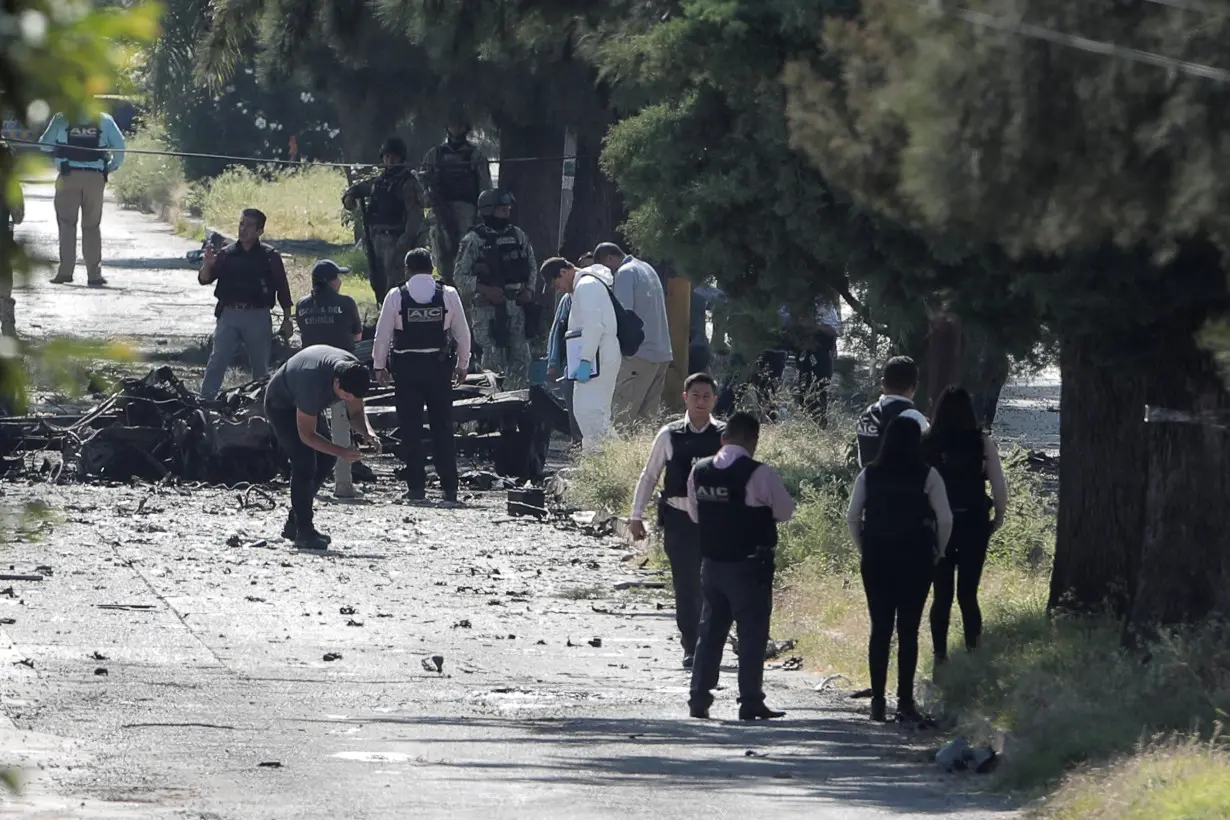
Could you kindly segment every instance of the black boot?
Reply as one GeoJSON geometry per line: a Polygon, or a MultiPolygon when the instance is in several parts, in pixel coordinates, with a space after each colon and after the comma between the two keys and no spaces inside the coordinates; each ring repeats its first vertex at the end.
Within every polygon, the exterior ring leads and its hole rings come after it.
{"type": "Polygon", "coordinates": [[[870,714],[871,720],[878,722],[886,722],[887,718],[887,706],[885,697],[877,697],[873,696],[871,702],[871,712],[870,714]]]}
{"type": "Polygon", "coordinates": [[[744,721],[767,720],[784,717],[787,712],[768,708],[763,702],[757,704],[751,705],[741,706],[739,712],[739,720],[744,721]]]}
{"type": "Polygon", "coordinates": [[[895,715],[897,722],[911,725],[921,729],[932,728],[936,726],[934,719],[920,712],[913,700],[899,700],[895,715]]]}

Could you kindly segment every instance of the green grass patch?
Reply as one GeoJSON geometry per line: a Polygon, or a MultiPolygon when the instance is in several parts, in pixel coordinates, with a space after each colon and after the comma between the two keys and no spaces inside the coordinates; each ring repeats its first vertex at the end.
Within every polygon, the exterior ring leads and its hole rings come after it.
{"type": "MultiPolygon", "coordinates": [[[[187,189],[182,160],[178,157],[136,153],[127,153],[122,166],[109,178],[109,186],[118,203],[123,207],[160,215],[165,218],[173,218],[187,189]]],[[[151,121],[126,143],[130,149],[148,151],[170,151],[171,147],[166,138],[165,128],[158,121],[151,121]]]]}
{"type": "Polygon", "coordinates": [[[272,240],[319,240],[330,243],[350,245],[355,240],[349,216],[341,206],[341,196],[347,185],[345,173],[337,169],[318,166],[305,166],[300,168],[251,169],[233,166],[213,179],[201,184],[193,197],[207,226],[225,231],[237,224],[242,210],[249,207],[261,210],[267,217],[265,235],[272,240]]]}

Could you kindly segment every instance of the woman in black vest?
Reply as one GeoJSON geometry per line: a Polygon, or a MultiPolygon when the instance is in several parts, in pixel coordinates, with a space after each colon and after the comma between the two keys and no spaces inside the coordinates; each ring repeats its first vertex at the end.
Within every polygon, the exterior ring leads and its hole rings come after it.
{"type": "Polygon", "coordinates": [[[859,474],[854,486],[847,518],[851,536],[861,553],[861,572],[870,614],[869,662],[872,694],[871,719],[883,722],[887,715],[885,691],[894,623],[898,637],[897,719],[922,721],[912,697],[918,652],[918,632],[936,561],[942,557],[952,529],[952,518],[942,477],[923,460],[920,425],[910,417],[899,416],[891,421],[884,432],[876,459],[859,474]]]}
{"type": "Polygon", "coordinates": [[[953,515],[953,530],[944,558],[937,566],[934,578],[935,592],[930,613],[935,662],[941,664],[947,660],[947,640],[954,590],[961,610],[966,650],[976,649],[981,632],[982,620],[977,593],[991,535],[1003,524],[1007,501],[1007,487],[995,442],[980,431],[970,394],[962,387],[945,388],[937,403],[931,428],[923,442],[924,459],[943,477],[953,515]],[[985,486],[989,480],[993,497],[988,497],[985,486]]]}

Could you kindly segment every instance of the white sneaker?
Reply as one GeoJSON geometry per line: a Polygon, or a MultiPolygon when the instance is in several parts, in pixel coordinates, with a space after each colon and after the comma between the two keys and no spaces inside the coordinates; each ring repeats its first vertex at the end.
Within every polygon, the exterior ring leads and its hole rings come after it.
{"type": "Polygon", "coordinates": [[[342,499],[361,499],[365,496],[363,491],[354,487],[344,487],[339,489],[335,489],[333,494],[335,498],[342,499]]]}

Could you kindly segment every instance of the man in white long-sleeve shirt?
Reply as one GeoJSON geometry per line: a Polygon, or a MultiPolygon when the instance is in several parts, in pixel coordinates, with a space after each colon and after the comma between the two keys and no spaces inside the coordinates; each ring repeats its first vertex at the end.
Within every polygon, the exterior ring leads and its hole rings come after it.
{"type": "Polygon", "coordinates": [[[622,359],[613,304],[612,277],[609,270],[599,264],[580,270],[564,259],[556,257],[543,262],[540,273],[545,280],[553,282],[558,292],[573,294],[564,346],[573,354],[566,357],[565,376],[574,380],[573,413],[582,436],[582,451],[587,454],[596,451],[610,431],[611,405],[622,359]]]}
{"type": "Polygon", "coordinates": [[[721,447],[725,424],[710,417],[716,398],[716,383],[707,373],[694,373],[686,379],[683,397],[686,408],[684,417],[664,426],[657,435],[635,491],[628,528],[635,539],[645,538],[647,534],[642,517],[664,468],[666,475],[658,506],[658,523],[663,532],[664,548],[670,564],[675,595],[676,620],[684,653],[683,668],[690,669],[693,664],[703,600],[701,589],[701,559],[699,526],[689,517],[687,505],[687,481],[692,468],[699,460],[715,455],[721,447]]]}
{"type": "Polygon", "coordinates": [[[391,370],[395,388],[395,401],[402,442],[402,457],[406,465],[407,501],[425,500],[426,478],[422,440],[423,413],[425,405],[433,449],[433,461],[445,503],[457,502],[458,476],[452,418],[452,383],[464,378],[470,362],[471,336],[460,297],[454,288],[434,281],[431,253],[426,248],[413,249],[405,256],[406,283],[391,289],[383,302],[373,345],[373,365],[379,383],[388,385],[391,370]],[[455,362],[450,354],[448,341],[450,334],[458,347],[455,362]],[[392,347],[391,368],[386,365],[392,347]]]}

